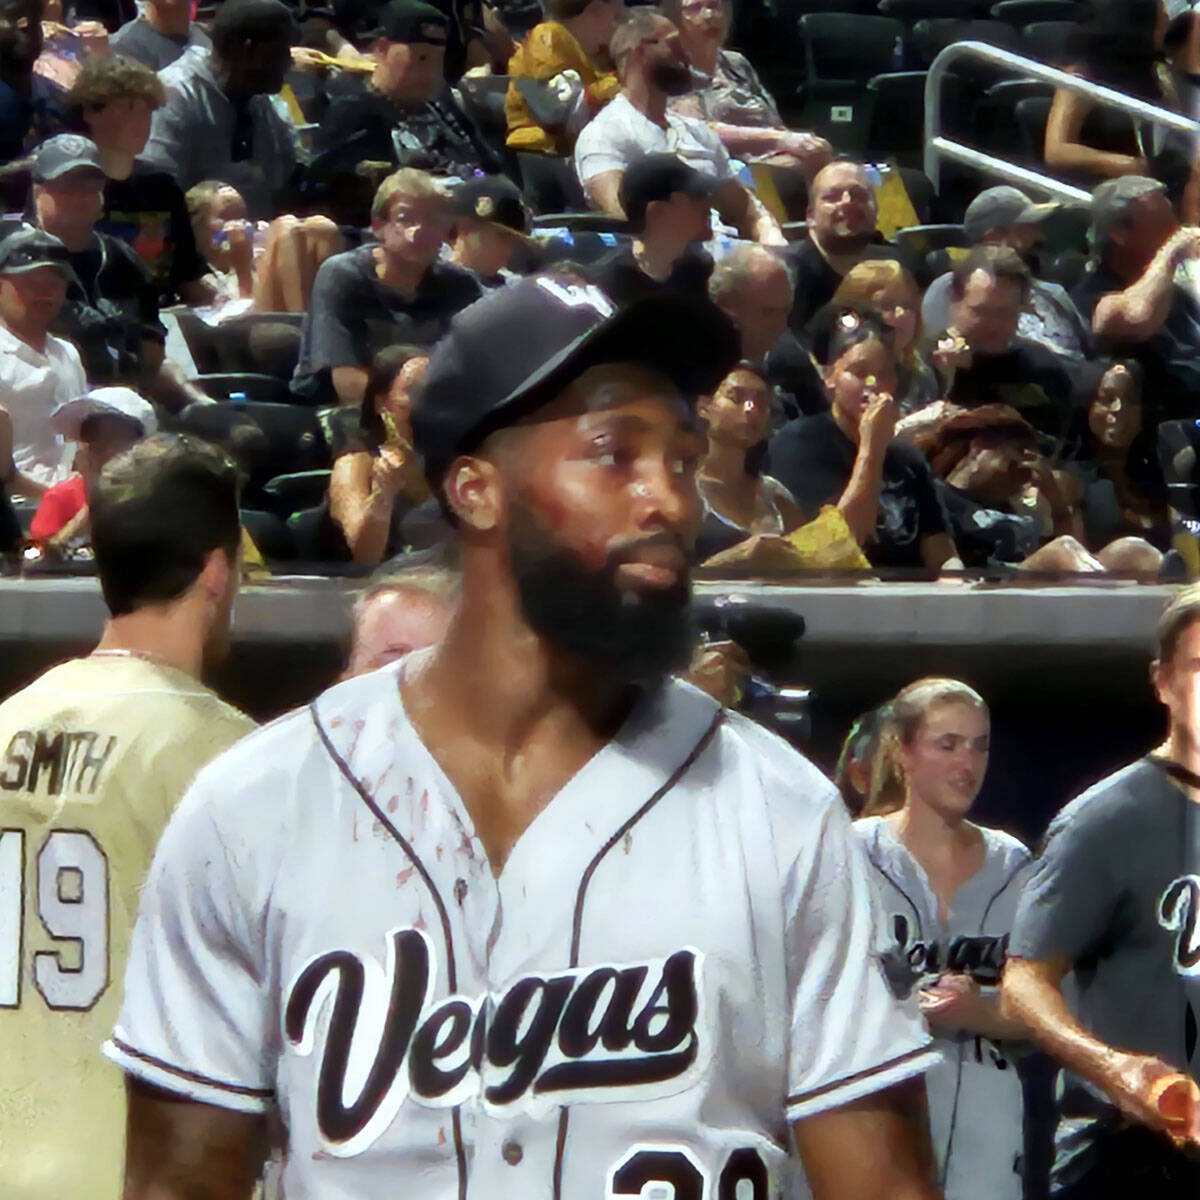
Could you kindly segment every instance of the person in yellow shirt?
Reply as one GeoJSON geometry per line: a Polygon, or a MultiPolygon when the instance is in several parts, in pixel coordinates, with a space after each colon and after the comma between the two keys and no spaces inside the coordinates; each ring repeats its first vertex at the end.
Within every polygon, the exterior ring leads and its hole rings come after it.
{"type": "Polygon", "coordinates": [[[183,438],[156,436],[138,443],[106,465],[89,498],[92,541],[103,594],[111,614],[95,652],[54,667],[0,706],[0,1102],[0,1191],[7,1200],[119,1200],[125,1135],[122,1072],[101,1057],[100,1047],[115,1019],[138,895],[166,820],[199,768],[254,728],[252,721],[199,683],[199,675],[226,651],[238,574],[239,536],[236,469],[216,448],[183,438]]]}
{"type": "Polygon", "coordinates": [[[546,20],[534,27],[509,61],[510,82],[506,96],[507,145],[511,150],[561,156],[570,155],[579,129],[617,93],[620,86],[608,56],[608,43],[617,20],[625,13],[625,0],[544,0],[546,20]]]}

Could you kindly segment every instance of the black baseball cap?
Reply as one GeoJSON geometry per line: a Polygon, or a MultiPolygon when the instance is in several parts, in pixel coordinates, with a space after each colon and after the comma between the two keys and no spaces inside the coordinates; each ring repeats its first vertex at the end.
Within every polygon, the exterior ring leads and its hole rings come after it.
{"type": "Polygon", "coordinates": [[[22,274],[46,266],[56,267],[71,286],[79,282],[71,264],[70,253],[66,245],[57,238],[41,229],[26,227],[15,231],[0,241],[0,275],[22,274]]]}
{"type": "Polygon", "coordinates": [[[530,215],[516,186],[504,176],[494,175],[470,179],[460,184],[452,194],[453,216],[490,222],[520,235],[527,235],[530,228],[530,215]]]}
{"type": "Polygon", "coordinates": [[[84,135],[67,133],[54,136],[42,142],[33,152],[31,159],[31,177],[35,183],[44,183],[52,181],[74,170],[88,169],[103,177],[104,173],[97,145],[84,135]]]}
{"type": "Polygon", "coordinates": [[[625,170],[619,185],[619,201],[629,223],[637,230],[644,224],[646,209],[650,203],[668,200],[675,192],[696,197],[709,197],[718,181],[696,170],[672,154],[661,153],[648,155],[634,162],[625,170]]]}
{"type": "Polygon", "coordinates": [[[448,35],[448,19],[439,9],[420,0],[392,0],[380,12],[377,25],[369,36],[406,44],[420,43],[445,47],[448,35]]]}
{"type": "Polygon", "coordinates": [[[448,335],[436,346],[413,407],[412,420],[415,447],[421,456],[427,479],[436,492],[453,459],[476,448],[491,432],[511,425],[544,404],[590,367],[608,363],[631,363],[658,370],[672,380],[689,403],[712,390],[740,357],[739,336],[729,319],[706,298],[670,293],[645,298],[618,310],[601,290],[571,277],[540,274],[495,290],[453,317],[448,335]]]}

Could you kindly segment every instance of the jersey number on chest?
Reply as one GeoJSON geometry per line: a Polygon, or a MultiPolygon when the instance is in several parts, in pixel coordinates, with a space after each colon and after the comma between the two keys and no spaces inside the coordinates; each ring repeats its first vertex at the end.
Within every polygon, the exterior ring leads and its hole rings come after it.
{"type": "Polygon", "coordinates": [[[60,949],[32,953],[33,981],[49,1009],[83,1011],[90,1009],[109,985],[109,886],[107,858],[90,833],[83,830],[50,830],[27,865],[26,860],[26,832],[21,829],[0,829],[0,1008],[19,1008],[25,952],[25,918],[27,907],[35,913],[49,936],[62,945],[60,949]]]}

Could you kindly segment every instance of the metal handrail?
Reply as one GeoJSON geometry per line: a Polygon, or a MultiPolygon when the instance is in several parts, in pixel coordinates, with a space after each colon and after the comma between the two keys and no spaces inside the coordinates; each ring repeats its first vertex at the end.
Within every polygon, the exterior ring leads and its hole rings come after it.
{"type": "Polygon", "coordinates": [[[1046,175],[1017,165],[940,135],[942,100],[942,82],[950,64],[967,57],[1010,69],[1027,78],[1042,80],[1160,125],[1192,134],[1200,132],[1200,124],[1186,117],[1001,48],[977,41],[965,41],[950,44],[936,56],[928,72],[925,90],[925,137],[924,172],[937,190],[940,183],[940,160],[954,160],[1062,199],[1090,206],[1092,193],[1046,175]]]}

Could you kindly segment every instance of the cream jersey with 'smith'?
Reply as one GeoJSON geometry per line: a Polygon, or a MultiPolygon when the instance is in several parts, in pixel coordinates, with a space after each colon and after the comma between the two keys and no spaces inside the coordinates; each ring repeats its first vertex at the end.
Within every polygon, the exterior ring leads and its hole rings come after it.
{"type": "Polygon", "coordinates": [[[876,958],[866,866],[835,790],[809,763],[777,739],[681,683],[643,695],[621,730],[536,817],[495,877],[461,799],[408,722],[400,696],[401,664],[338,686],[221,759],[201,776],[165,836],[143,899],[123,1010],[107,1053],[132,1074],[200,1101],[256,1113],[276,1106],[287,1134],[282,1179],[288,1197],[367,1200],[419,1188],[422,1197],[481,1200],[639,1196],[653,1182],[673,1187],[676,1200],[787,1194],[793,1183],[789,1123],[923,1072],[934,1058],[920,1021],[892,998],[876,958]]]}

